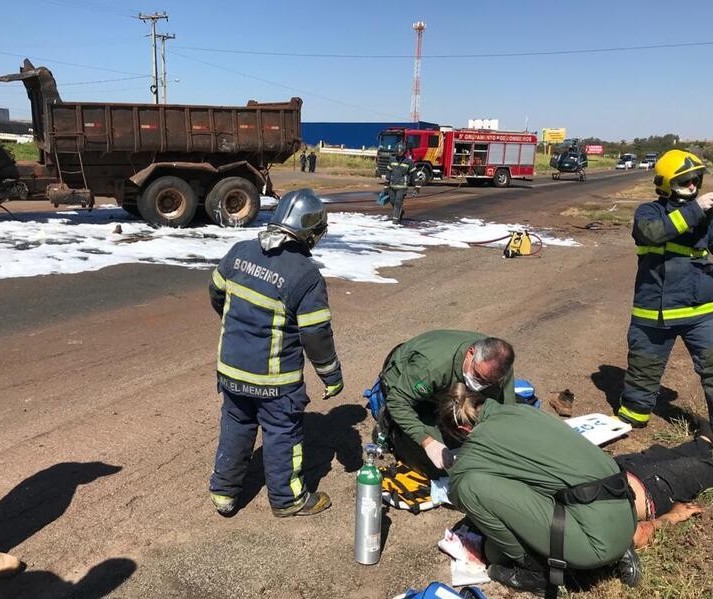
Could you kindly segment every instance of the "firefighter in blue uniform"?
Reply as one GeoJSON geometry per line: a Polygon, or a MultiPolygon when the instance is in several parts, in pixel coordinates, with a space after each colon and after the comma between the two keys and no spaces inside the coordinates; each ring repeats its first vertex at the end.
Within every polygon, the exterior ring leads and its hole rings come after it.
{"type": "MultiPolygon", "coordinates": [[[[403,214],[403,202],[409,186],[416,171],[416,168],[411,158],[406,155],[405,150],[405,146],[403,142],[397,142],[395,150],[396,155],[387,167],[385,190],[388,192],[389,200],[393,206],[392,222],[395,224],[400,224],[403,214]]],[[[418,191],[421,187],[416,184],[414,188],[418,191]]]]}
{"type": "Polygon", "coordinates": [[[217,367],[218,387],[223,396],[220,436],[210,486],[211,498],[219,514],[230,515],[237,510],[237,501],[253,450],[259,425],[262,431],[264,469],[269,501],[276,517],[317,514],[332,505],[329,496],[321,491],[307,492],[302,473],[304,411],[309,401],[303,379],[304,353],[325,385],[323,399],[337,395],[343,388],[341,368],[334,346],[326,284],[310,252],[327,230],[327,212],[320,199],[310,189],[301,189],[283,195],[266,229],[257,238],[236,243],[213,271],[210,293],[211,303],[222,319],[217,367]]]}
{"type": "Polygon", "coordinates": [[[708,407],[709,419],[713,420],[713,267],[708,257],[713,245],[713,228],[712,221],[713,193],[699,194],[705,169],[700,159],[689,151],[669,150],[656,162],[654,182],[659,199],[640,205],[635,214],[632,236],[637,246],[638,264],[631,321],[628,333],[628,364],[618,414],[619,418],[638,428],[646,427],[656,402],[662,376],[676,338],[681,337],[692,358],[695,371],[700,377],[708,407]]]}

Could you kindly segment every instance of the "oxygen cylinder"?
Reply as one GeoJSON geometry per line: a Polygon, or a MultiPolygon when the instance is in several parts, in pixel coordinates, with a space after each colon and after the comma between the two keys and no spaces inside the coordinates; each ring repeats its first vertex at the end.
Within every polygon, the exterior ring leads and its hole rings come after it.
{"type": "Polygon", "coordinates": [[[365,444],[366,461],[357,473],[354,556],[356,561],[365,565],[371,565],[379,562],[381,549],[382,491],[382,476],[375,464],[375,460],[381,453],[381,449],[375,444],[365,444]]]}

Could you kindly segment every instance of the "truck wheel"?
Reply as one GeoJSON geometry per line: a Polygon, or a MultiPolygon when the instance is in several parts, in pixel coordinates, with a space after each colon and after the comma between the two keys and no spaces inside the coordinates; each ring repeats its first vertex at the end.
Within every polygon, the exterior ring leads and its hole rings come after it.
{"type": "Polygon", "coordinates": [[[500,188],[505,187],[509,187],[511,180],[510,174],[508,170],[503,168],[499,168],[496,172],[494,176],[493,181],[494,186],[500,188]]]}
{"type": "Polygon", "coordinates": [[[249,225],[256,217],[260,208],[260,195],[256,187],[249,181],[241,177],[228,177],[217,182],[207,195],[205,202],[205,210],[212,223],[225,227],[243,227],[249,225]]]}
{"type": "Polygon", "coordinates": [[[183,227],[188,225],[194,218],[198,203],[197,195],[186,181],[176,176],[162,176],[150,183],[139,197],[137,203],[139,212],[143,219],[152,224],[174,227],[183,227]]]}
{"type": "Polygon", "coordinates": [[[412,176],[412,183],[415,185],[424,186],[428,184],[433,178],[433,173],[430,165],[423,163],[425,164],[417,164],[416,169],[412,176]]]}

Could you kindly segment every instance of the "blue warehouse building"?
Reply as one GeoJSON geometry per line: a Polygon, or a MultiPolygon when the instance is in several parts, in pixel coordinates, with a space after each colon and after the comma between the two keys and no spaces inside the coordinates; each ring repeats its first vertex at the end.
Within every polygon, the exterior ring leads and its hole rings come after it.
{"type": "Polygon", "coordinates": [[[438,128],[436,124],[423,121],[417,122],[302,122],[301,134],[304,145],[317,146],[321,142],[327,145],[341,146],[354,149],[369,148],[376,148],[378,141],[378,134],[381,130],[391,127],[400,127],[416,129],[425,129],[438,128]]]}

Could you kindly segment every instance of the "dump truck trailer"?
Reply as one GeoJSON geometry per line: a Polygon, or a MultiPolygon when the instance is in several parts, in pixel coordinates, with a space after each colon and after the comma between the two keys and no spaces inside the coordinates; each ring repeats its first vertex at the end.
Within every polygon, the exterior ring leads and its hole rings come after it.
{"type": "Polygon", "coordinates": [[[283,162],[300,147],[301,98],[282,103],[259,103],[252,100],[239,107],[189,105],[65,102],[61,101],[53,74],[46,67],[35,67],[26,59],[19,73],[1,76],[1,82],[22,81],[26,88],[32,109],[33,136],[39,152],[38,161],[16,161],[0,147],[0,203],[10,200],[48,200],[55,206],[66,205],[92,208],[97,196],[113,197],[120,207],[154,225],[178,227],[189,225],[203,210],[210,221],[221,226],[246,226],[255,219],[259,210],[261,194],[275,196],[269,176],[270,165],[283,162]]]}

